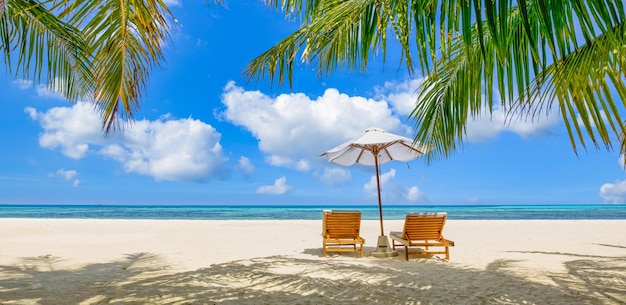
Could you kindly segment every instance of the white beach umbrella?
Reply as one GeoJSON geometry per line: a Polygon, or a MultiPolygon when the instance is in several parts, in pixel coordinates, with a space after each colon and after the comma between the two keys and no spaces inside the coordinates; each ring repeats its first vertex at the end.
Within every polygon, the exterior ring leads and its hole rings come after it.
{"type": "Polygon", "coordinates": [[[403,162],[407,162],[415,159],[429,152],[431,148],[420,143],[415,143],[412,139],[386,132],[386,131],[379,128],[368,128],[358,136],[322,154],[327,157],[329,162],[344,166],[350,166],[356,164],[371,166],[375,166],[378,191],[378,196],[379,214],[381,235],[382,239],[379,237],[378,247],[376,252],[386,252],[388,243],[384,233],[379,168],[380,165],[394,160],[403,162]]]}

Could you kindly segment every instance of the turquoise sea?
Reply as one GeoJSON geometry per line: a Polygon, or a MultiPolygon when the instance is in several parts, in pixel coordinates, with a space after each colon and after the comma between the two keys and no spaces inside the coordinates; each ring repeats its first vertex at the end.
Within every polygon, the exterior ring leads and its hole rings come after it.
{"type": "MultiPolygon", "coordinates": [[[[100,205],[0,205],[0,218],[65,218],[88,219],[197,219],[220,220],[281,220],[285,219],[302,220],[308,219],[313,220],[321,219],[321,212],[326,209],[342,209],[361,210],[364,219],[378,219],[378,209],[377,205],[359,206],[172,206],[100,205]]],[[[491,219],[498,220],[521,219],[626,219],[626,205],[497,205],[451,206],[447,205],[435,206],[383,206],[383,219],[403,219],[407,212],[448,212],[448,219],[491,219]]]]}

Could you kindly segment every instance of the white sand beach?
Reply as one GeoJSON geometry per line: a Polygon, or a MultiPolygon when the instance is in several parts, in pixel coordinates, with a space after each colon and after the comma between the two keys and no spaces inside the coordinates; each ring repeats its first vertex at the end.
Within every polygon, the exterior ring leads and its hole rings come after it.
{"type": "MultiPolygon", "coordinates": [[[[366,240],[366,257],[357,259],[354,253],[331,254],[322,258],[321,221],[286,220],[248,221],[22,219],[0,219],[0,304],[626,304],[626,220],[497,220],[491,221],[449,220],[444,231],[446,238],[455,241],[449,262],[436,257],[411,258],[407,263],[402,252],[398,257],[386,258],[367,257],[367,253],[374,250],[379,228],[377,220],[362,221],[362,235],[366,240]]],[[[403,220],[385,221],[385,231],[401,230],[403,220]]]]}

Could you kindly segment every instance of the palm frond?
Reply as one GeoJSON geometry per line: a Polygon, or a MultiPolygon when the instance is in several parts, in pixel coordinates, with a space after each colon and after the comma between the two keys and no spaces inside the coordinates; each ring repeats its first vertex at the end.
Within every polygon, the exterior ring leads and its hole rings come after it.
{"type": "MultiPolygon", "coordinates": [[[[378,53],[384,58],[386,52],[388,36],[391,31],[400,42],[403,49],[403,59],[411,71],[414,65],[410,51],[411,17],[412,12],[407,1],[380,1],[376,0],[326,1],[319,0],[308,2],[297,1],[280,3],[282,8],[293,14],[307,14],[303,18],[308,21],[301,29],[288,36],[273,47],[256,58],[248,66],[244,74],[250,80],[268,78],[272,83],[275,79],[281,85],[286,79],[291,85],[294,68],[300,63],[313,65],[320,75],[327,74],[338,69],[366,69],[371,55],[378,53]]],[[[277,1],[269,1],[271,5],[279,6],[277,1]]]]}
{"type": "Polygon", "coordinates": [[[120,127],[120,119],[133,119],[133,112],[140,107],[139,101],[146,88],[149,73],[154,66],[158,66],[164,61],[163,50],[169,37],[169,21],[173,19],[168,7],[160,0],[126,0],[101,2],[82,0],[74,1],[64,0],[59,3],[59,9],[63,9],[60,15],[82,28],[83,35],[89,38],[90,53],[92,61],[90,67],[96,77],[95,102],[102,115],[104,133],[108,134],[120,127]]]}
{"type": "Polygon", "coordinates": [[[88,45],[82,38],[80,30],[51,13],[47,2],[41,2],[33,0],[12,0],[7,2],[5,13],[0,18],[0,41],[4,55],[7,71],[17,77],[34,80],[36,84],[46,83],[49,89],[61,94],[71,101],[88,97],[93,90],[94,78],[89,68],[88,45]]]}
{"type": "MultiPolygon", "coordinates": [[[[434,146],[430,158],[447,157],[463,141],[468,120],[492,109],[493,103],[499,101],[509,114],[532,118],[542,111],[551,109],[556,103],[563,118],[574,150],[590,141],[596,148],[602,144],[610,149],[614,136],[626,134],[621,116],[626,96],[623,80],[624,70],[624,35],[625,13],[622,1],[606,0],[469,0],[465,1],[443,0],[355,0],[351,1],[329,0],[267,0],[269,5],[299,19],[304,24],[301,28],[252,61],[245,72],[249,80],[267,78],[280,84],[287,80],[292,84],[294,66],[299,55],[303,63],[313,65],[320,74],[331,73],[339,68],[366,70],[369,56],[379,53],[385,61],[388,40],[394,39],[400,43],[401,61],[413,73],[417,61],[426,79],[418,89],[419,97],[411,117],[415,119],[416,139],[434,146]]],[[[626,152],[626,136],[622,136],[622,150],[626,152]]]]}
{"type": "Polygon", "coordinates": [[[562,113],[567,128],[576,131],[577,140],[570,138],[572,146],[576,152],[577,142],[584,148],[586,145],[585,138],[589,139],[596,148],[601,144],[608,149],[612,148],[612,143],[617,135],[623,132],[625,126],[622,117],[626,99],[626,87],[621,77],[625,68],[623,56],[623,51],[616,51],[626,40],[626,23],[608,30],[594,39],[592,43],[587,44],[577,49],[545,69],[537,77],[537,81],[528,87],[526,94],[529,100],[519,106],[529,109],[556,101],[562,113]],[[623,42],[616,45],[615,40],[623,42]]]}
{"type": "Polygon", "coordinates": [[[581,7],[575,21],[567,8],[560,3],[549,15],[543,5],[527,6],[523,12],[518,8],[512,8],[507,14],[506,32],[508,36],[493,37],[491,33],[500,31],[501,20],[492,25],[496,29],[479,30],[477,24],[471,35],[471,47],[467,47],[465,37],[459,37],[451,43],[446,56],[436,62],[435,68],[418,89],[418,99],[416,107],[410,117],[415,120],[416,139],[433,145],[434,149],[428,158],[435,159],[449,156],[464,139],[468,116],[478,116],[485,107],[490,111],[498,93],[503,108],[512,116],[520,116],[524,119],[533,118],[557,104],[568,130],[572,147],[577,152],[577,144],[586,147],[586,139],[590,140],[597,148],[601,142],[607,148],[611,148],[611,142],[625,129],[621,116],[624,106],[626,88],[620,76],[623,72],[624,19],[617,13],[608,13],[600,21],[614,20],[615,26],[605,27],[600,36],[592,36],[593,27],[589,27],[583,46],[577,46],[575,32],[579,23],[599,23],[585,17],[581,7]],[[506,50],[500,50],[501,39],[508,46],[506,50]],[[615,94],[622,101],[616,102],[614,98],[615,94]],[[560,34],[553,33],[558,27],[560,34]],[[548,15],[551,21],[545,21],[548,15]]]}

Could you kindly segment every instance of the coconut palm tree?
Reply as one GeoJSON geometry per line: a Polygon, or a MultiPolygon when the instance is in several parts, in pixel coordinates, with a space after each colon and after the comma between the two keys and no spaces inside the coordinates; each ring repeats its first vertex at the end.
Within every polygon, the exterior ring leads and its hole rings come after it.
{"type": "Polygon", "coordinates": [[[150,70],[164,61],[163,49],[168,40],[172,15],[162,0],[120,0],[116,1],[60,0],[0,0],[0,47],[4,53],[6,70],[17,78],[29,79],[46,84],[48,88],[61,94],[71,101],[82,99],[93,102],[102,115],[103,130],[108,133],[116,129],[122,119],[133,119],[133,112],[139,108],[139,100],[144,92],[150,70]]]}
{"type": "Polygon", "coordinates": [[[389,40],[400,46],[401,63],[412,74],[418,69],[426,77],[417,89],[418,97],[411,118],[415,119],[416,139],[434,146],[429,158],[446,157],[464,140],[466,123],[471,119],[492,110],[494,103],[500,103],[511,119],[516,115],[528,120],[557,106],[565,123],[574,151],[591,143],[596,147],[604,146],[610,149],[615,142],[620,141],[621,151],[625,150],[623,113],[626,100],[626,88],[624,82],[626,46],[625,42],[626,18],[623,1],[613,0],[465,0],[461,1],[393,0],[267,0],[269,5],[302,22],[302,27],[253,60],[245,71],[249,79],[267,78],[272,82],[291,84],[294,67],[301,64],[313,65],[320,74],[328,74],[338,69],[365,70],[371,57],[377,55],[385,57],[389,40]]]}

